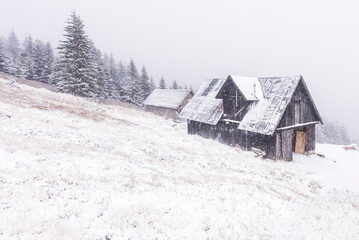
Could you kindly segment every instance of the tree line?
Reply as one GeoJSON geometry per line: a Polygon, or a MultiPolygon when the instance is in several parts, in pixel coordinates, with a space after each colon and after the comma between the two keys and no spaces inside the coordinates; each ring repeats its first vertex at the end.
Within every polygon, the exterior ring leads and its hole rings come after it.
{"type": "Polygon", "coordinates": [[[324,123],[323,125],[319,124],[316,127],[316,142],[319,143],[332,144],[347,145],[357,141],[356,139],[352,138],[351,137],[344,125],[339,123],[335,121],[331,121],[324,118],[324,120],[323,118],[324,123]]]}
{"type": "MultiPolygon", "coordinates": [[[[112,54],[103,54],[95,45],[84,29],[84,23],[74,11],[67,20],[65,28],[64,39],[60,42],[56,54],[49,42],[43,42],[37,39],[34,40],[31,35],[27,35],[21,45],[14,31],[10,33],[7,39],[0,35],[0,71],[9,74],[27,79],[56,85],[57,91],[93,99],[114,99],[142,106],[143,102],[156,86],[152,77],[149,76],[144,65],[139,73],[133,59],[127,65],[122,62],[116,62],[112,54]]],[[[158,88],[164,89],[168,87],[164,77],[160,78],[158,88]]],[[[178,89],[183,88],[174,81],[168,88],[178,89]]]]}

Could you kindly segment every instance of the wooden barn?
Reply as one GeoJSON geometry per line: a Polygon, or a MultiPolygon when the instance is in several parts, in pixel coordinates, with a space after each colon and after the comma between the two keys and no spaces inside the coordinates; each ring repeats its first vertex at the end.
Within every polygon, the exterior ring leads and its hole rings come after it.
{"type": "Polygon", "coordinates": [[[266,152],[265,158],[292,160],[292,152],[304,153],[315,149],[315,125],[323,122],[302,76],[284,77],[271,77],[255,78],[230,75],[227,79],[211,79],[205,82],[196,93],[192,100],[184,107],[180,114],[181,118],[187,119],[188,129],[188,134],[197,134],[207,138],[212,138],[233,146],[240,146],[248,151],[254,147],[266,152]]]}
{"type": "Polygon", "coordinates": [[[170,118],[177,119],[179,113],[182,109],[193,96],[192,90],[180,89],[155,89],[147,98],[144,103],[145,109],[147,111],[153,112],[153,113],[170,118]]]}

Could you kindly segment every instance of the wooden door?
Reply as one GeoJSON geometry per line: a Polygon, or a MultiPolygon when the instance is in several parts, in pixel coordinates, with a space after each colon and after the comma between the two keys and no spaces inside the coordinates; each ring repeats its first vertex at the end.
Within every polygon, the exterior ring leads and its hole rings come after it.
{"type": "Polygon", "coordinates": [[[295,150],[296,153],[301,153],[302,155],[305,151],[306,137],[306,132],[302,131],[296,131],[296,135],[295,150]]]}

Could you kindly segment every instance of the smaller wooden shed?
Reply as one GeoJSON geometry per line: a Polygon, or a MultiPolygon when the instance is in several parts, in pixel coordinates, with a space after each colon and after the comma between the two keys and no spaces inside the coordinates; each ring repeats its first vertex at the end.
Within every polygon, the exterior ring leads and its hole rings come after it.
{"type": "Polygon", "coordinates": [[[192,90],[182,89],[155,89],[147,98],[144,103],[145,109],[147,111],[149,111],[159,115],[175,119],[178,119],[178,115],[183,108],[193,96],[192,90]]]}

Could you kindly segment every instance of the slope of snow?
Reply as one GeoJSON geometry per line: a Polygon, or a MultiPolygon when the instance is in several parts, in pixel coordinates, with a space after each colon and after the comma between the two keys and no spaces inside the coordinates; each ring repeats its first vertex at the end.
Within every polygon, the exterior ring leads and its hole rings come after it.
{"type": "Polygon", "coordinates": [[[186,125],[175,123],[152,114],[116,106],[106,106],[72,96],[53,93],[43,89],[37,89],[0,79],[0,239],[225,239],[359,239],[359,197],[354,192],[331,188],[322,177],[302,169],[306,166],[304,158],[293,163],[275,162],[253,158],[252,153],[229,147],[213,141],[186,134],[186,125]]]}
{"type": "Polygon", "coordinates": [[[314,173],[319,175],[326,184],[332,186],[339,188],[348,189],[359,193],[359,151],[348,150],[344,150],[342,146],[338,145],[324,144],[316,144],[316,152],[326,155],[324,159],[317,156],[313,156],[307,157],[298,153],[294,157],[294,166],[298,169],[303,169],[314,173]]]}

